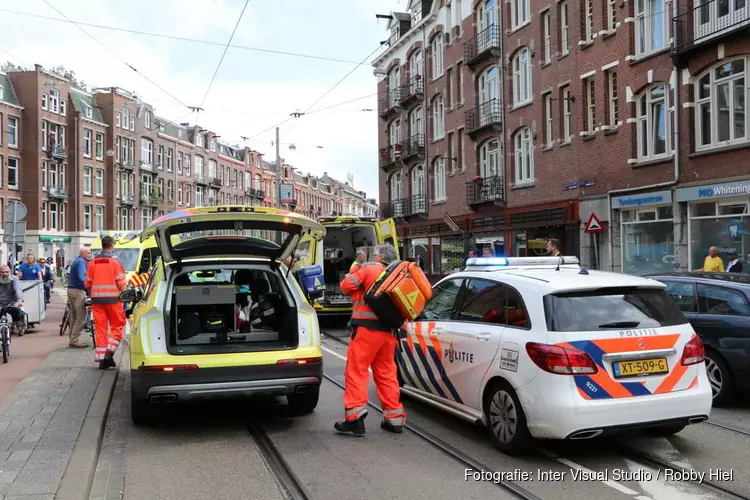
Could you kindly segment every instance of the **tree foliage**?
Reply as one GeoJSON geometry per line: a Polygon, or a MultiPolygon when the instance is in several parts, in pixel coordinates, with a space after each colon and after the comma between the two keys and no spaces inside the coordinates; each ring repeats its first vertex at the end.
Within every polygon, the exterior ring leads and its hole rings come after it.
{"type": "MultiPolygon", "coordinates": [[[[75,72],[67,69],[63,65],[59,65],[48,70],[49,72],[57,75],[70,81],[71,85],[85,91],[88,91],[84,81],[77,78],[75,72]]],[[[0,66],[0,71],[7,72],[16,72],[29,71],[29,69],[21,65],[18,65],[10,61],[7,61],[0,66]]]]}
{"type": "Polygon", "coordinates": [[[20,65],[17,65],[10,61],[7,61],[1,65],[0,66],[0,71],[6,72],[10,72],[27,71],[27,68],[24,67],[20,65]]]}

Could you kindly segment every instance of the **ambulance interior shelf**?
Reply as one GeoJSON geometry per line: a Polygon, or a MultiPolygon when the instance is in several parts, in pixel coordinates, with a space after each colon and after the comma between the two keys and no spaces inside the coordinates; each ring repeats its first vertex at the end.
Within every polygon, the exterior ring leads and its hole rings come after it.
{"type": "Polygon", "coordinates": [[[357,249],[363,247],[373,248],[377,243],[377,234],[374,226],[367,224],[359,225],[355,224],[336,227],[327,227],[323,242],[324,252],[323,268],[326,287],[324,300],[330,303],[351,303],[350,298],[341,292],[339,285],[355,260],[357,249]]]}
{"type": "Polygon", "coordinates": [[[169,336],[171,346],[178,348],[190,348],[191,352],[207,349],[212,352],[224,348],[230,350],[232,345],[241,346],[240,351],[264,350],[270,347],[295,347],[298,342],[297,315],[288,290],[284,289],[278,275],[271,271],[243,269],[208,270],[188,271],[176,277],[173,289],[170,320],[173,330],[169,336]]]}

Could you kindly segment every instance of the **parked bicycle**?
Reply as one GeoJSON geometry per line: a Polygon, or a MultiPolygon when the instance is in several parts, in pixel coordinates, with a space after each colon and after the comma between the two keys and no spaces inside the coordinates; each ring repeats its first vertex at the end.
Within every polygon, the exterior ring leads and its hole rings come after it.
{"type": "MultiPolygon", "coordinates": [[[[93,317],[90,298],[87,298],[85,304],[85,316],[84,329],[89,330],[92,340],[94,346],[95,344],[95,334],[93,317]]],[[[71,326],[71,305],[68,300],[60,326],[60,336],[65,335],[67,331],[71,326]]]]}

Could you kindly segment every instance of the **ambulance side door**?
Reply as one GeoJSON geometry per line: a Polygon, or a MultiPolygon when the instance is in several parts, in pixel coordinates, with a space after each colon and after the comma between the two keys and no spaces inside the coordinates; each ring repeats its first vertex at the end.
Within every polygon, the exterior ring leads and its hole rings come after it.
{"type": "Polygon", "coordinates": [[[476,410],[482,410],[480,389],[484,376],[492,366],[505,332],[504,306],[506,302],[507,288],[503,283],[483,278],[469,278],[464,285],[456,317],[445,330],[438,333],[443,347],[443,363],[447,379],[455,388],[461,399],[460,403],[476,410]]]}
{"type": "Polygon", "coordinates": [[[442,362],[443,350],[439,332],[452,329],[452,324],[457,312],[457,305],[460,299],[464,278],[455,278],[442,281],[433,287],[433,296],[427,303],[423,312],[414,321],[409,323],[406,338],[401,340],[401,349],[397,350],[397,364],[403,380],[406,384],[434,395],[457,401],[456,394],[451,385],[446,385],[445,373],[442,362]]]}

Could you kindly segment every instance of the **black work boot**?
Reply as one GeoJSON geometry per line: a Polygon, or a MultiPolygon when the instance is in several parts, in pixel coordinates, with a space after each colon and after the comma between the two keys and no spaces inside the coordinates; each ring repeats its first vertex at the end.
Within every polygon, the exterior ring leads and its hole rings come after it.
{"type": "Polygon", "coordinates": [[[335,423],[334,427],[337,432],[344,434],[349,434],[355,436],[364,436],[366,431],[364,423],[367,413],[364,413],[359,419],[350,421],[340,421],[335,423]]]}
{"type": "Polygon", "coordinates": [[[403,431],[403,426],[401,425],[395,425],[384,419],[381,423],[381,429],[394,433],[402,433],[403,431]]]}
{"type": "Polygon", "coordinates": [[[116,364],[113,359],[113,355],[115,354],[110,351],[107,351],[103,359],[100,361],[99,366],[100,369],[106,369],[110,367],[115,368],[116,364]]]}

